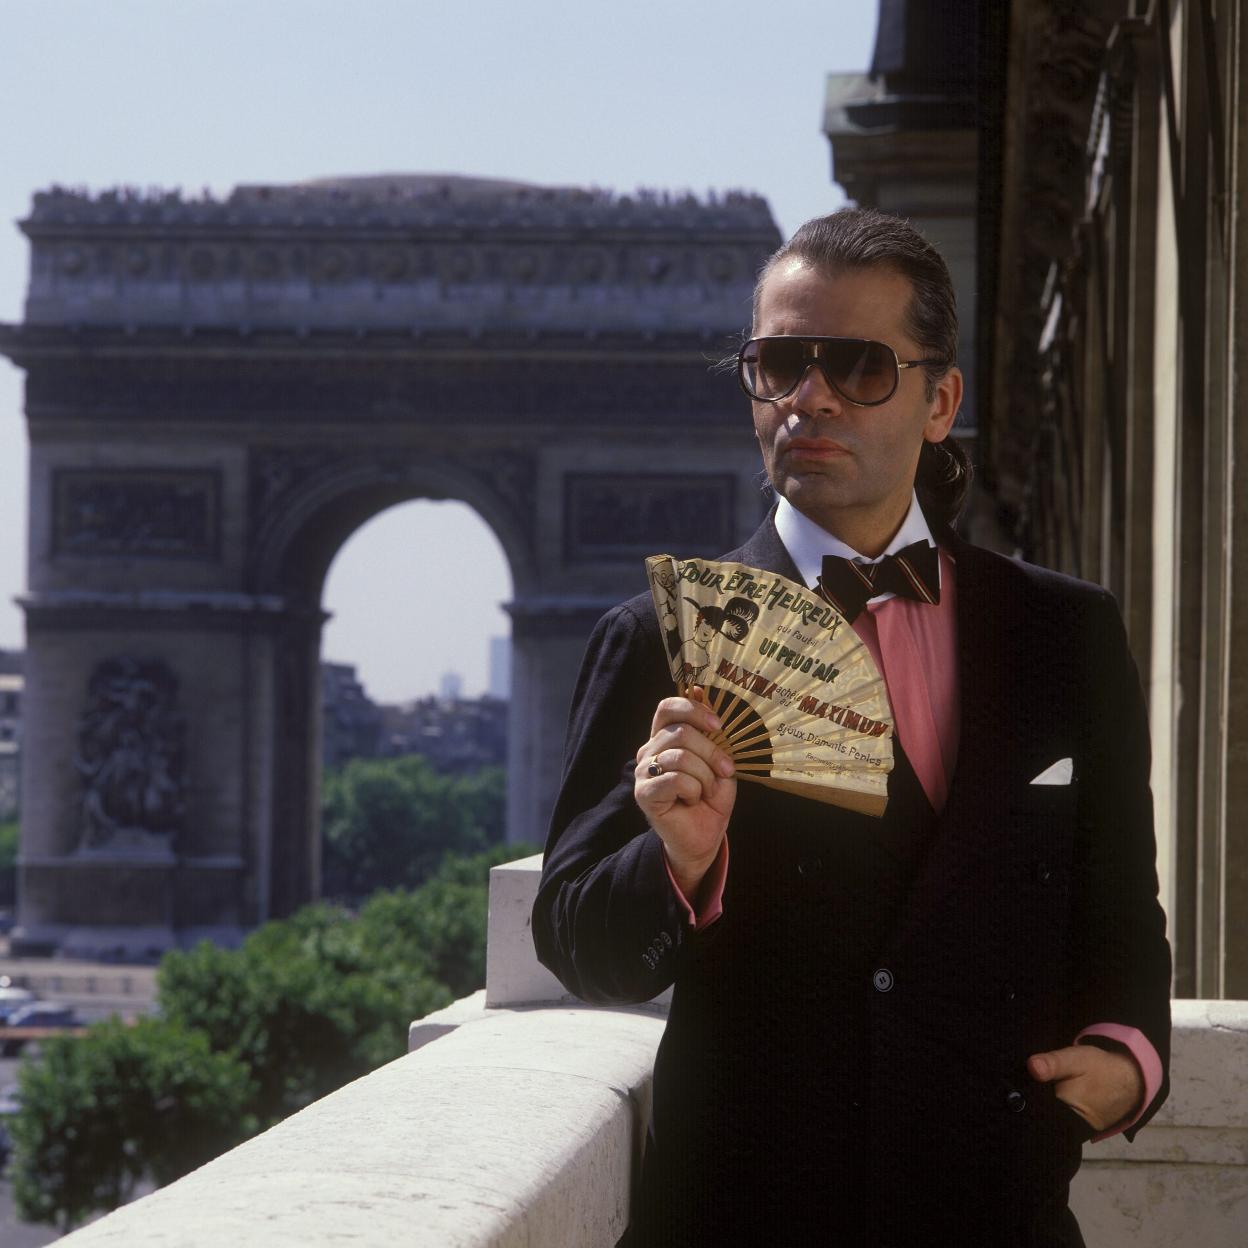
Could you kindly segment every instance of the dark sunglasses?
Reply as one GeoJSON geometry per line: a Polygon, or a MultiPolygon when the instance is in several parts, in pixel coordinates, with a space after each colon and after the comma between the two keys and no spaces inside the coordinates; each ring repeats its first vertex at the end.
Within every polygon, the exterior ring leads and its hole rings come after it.
{"type": "Polygon", "coordinates": [[[900,361],[892,348],[881,342],[866,339],[805,336],[769,336],[749,339],[738,353],[738,377],[741,387],[750,398],[766,402],[780,401],[795,391],[812,365],[819,368],[830,387],[846,401],[858,406],[874,406],[886,402],[898,389],[901,369],[944,363],[935,359],[900,361]]]}

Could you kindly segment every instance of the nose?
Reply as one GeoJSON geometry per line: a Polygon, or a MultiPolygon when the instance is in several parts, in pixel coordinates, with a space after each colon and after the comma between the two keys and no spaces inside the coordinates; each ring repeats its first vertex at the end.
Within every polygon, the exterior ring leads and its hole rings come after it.
{"type": "Polygon", "coordinates": [[[831,385],[819,364],[812,360],[807,365],[800,381],[790,397],[790,401],[794,409],[808,416],[837,415],[844,411],[845,401],[831,385]]]}

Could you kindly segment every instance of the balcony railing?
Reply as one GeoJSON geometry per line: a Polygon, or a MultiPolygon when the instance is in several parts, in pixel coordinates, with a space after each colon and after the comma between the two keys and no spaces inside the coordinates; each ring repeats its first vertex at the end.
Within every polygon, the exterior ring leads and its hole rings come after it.
{"type": "MultiPolygon", "coordinates": [[[[575,1003],[534,959],[528,921],[541,862],[538,856],[495,868],[491,877],[487,989],[411,1025],[409,1054],[339,1090],[166,1188],[133,1202],[58,1242],[77,1248],[94,1246],[230,1248],[249,1243],[306,1248],[333,1244],[613,1248],[627,1225],[630,1192],[648,1115],[651,1068],[663,1025],[663,1003],[639,1009],[600,1009],[575,1003]]],[[[1090,1245],[1140,1248],[1241,1248],[1248,1239],[1248,1002],[1176,1001],[1171,1097],[1132,1145],[1120,1137],[1088,1147],[1071,1199],[1090,1245]]]]}

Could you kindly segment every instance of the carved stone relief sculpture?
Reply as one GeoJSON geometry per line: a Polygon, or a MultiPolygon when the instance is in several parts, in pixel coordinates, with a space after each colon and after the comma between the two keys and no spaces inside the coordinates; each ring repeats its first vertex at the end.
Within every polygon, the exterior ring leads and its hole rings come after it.
{"type": "Polygon", "coordinates": [[[82,779],[80,854],[103,851],[140,856],[170,854],[183,822],[185,808],[184,721],[177,709],[177,679],[165,663],[122,656],[99,663],[90,680],[86,708],[78,725],[78,750],[74,761],[82,779]]]}

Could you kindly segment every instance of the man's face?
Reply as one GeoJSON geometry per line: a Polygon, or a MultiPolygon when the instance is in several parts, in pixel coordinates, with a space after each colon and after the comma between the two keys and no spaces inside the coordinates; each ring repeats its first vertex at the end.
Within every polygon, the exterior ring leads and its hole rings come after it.
{"type": "MultiPolygon", "coordinates": [[[[954,368],[938,383],[934,399],[925,399],[922,369],[902,369],[896,393],[885,403],[871,408],[852,405],[831,388],[819,368],[811,367],[793,393],[776,403],[753,401],[754,424],[767,472],[775,489],[804,514],[864,554],[880,554],[905,518],[923,441],[942,441],[948,432],[961,399],[961,374],[954,368]]],[[[920,359],[926,354],[906,333],[904,316],[913,291],[907,278],[884,266],[825,274],[799,260],[782,261],[764,282],[753,335],[809,335],[874,339],[893,347],[901,361],[920,359]]]]}

